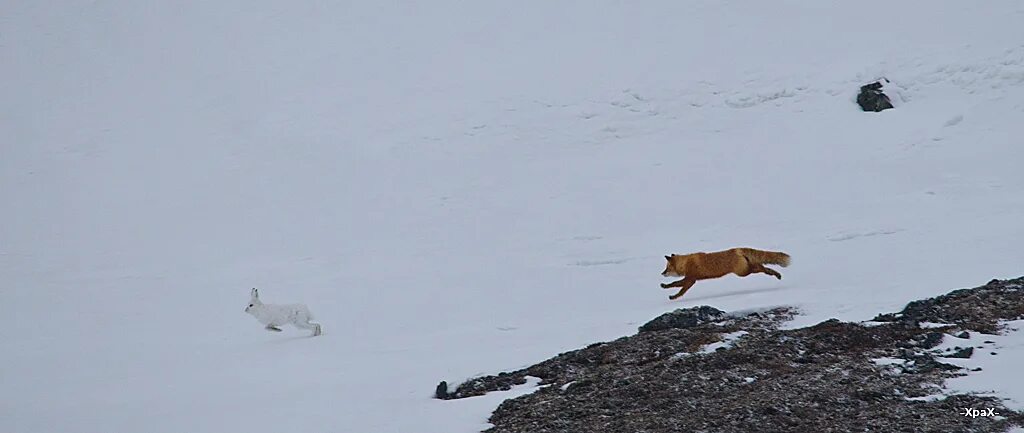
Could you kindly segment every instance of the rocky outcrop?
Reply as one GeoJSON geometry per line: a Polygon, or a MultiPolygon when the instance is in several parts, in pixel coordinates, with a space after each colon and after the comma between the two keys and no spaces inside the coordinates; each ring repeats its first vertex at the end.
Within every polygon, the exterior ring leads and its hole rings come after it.
{"type": "Polygon", "coordinates": [[[894,108],[888,96],[883,91],[883,86],[890,81],[884,78],[878,81],[861,86],[857,99],[857,103],[861,107],[863,111],[879,112],[887,109],[894,108]]]}
{"type": "Polygon", "coordinates": [[[489,419],[494,426],[487,432],[622,432],[875,431],[896,432],[1003,431],[1011,426],[1024,424],[1024,415],[1007,409],[998,398],[973,395],[957,395],[935,398],[942,381],[965,373],[958,367],[942,361],[948,357],[970,357],[973,351],[966,348],[941,352],[935,349],[947,335],[961,335],[965,332],[1000,332],[999,321],[1024,318],[1024,278],[1006,281],[993,281],[984,286],[911,303],[900,313],[879,315],[870,323],[845,323],[832,319],[807,328],[782,330],[778,325],[792,317],[793,311],[783,308],[736,316],[706,306],[673,311],[644,324],[638,334],[568,352],[522,370],[473,379],[452,390],[438,388],[438,398],[462,398],[510,388],[532,376],[542,379],[537,392],[503,402],[489,419]],[[993,408],[1000,417],[964,416],[965,410],[993,408]]]}

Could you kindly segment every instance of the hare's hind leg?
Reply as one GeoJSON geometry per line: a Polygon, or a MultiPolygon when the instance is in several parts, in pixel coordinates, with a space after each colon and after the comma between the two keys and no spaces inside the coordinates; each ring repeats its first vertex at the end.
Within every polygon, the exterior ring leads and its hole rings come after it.
{"type": "Polygon", "coordinates": [[[298,316],[294,323],[295,326],[302,329],[313,330],[313,336],[318,336],[322,334],[321,324],[312,321],[309,313],[307,312],[298,316]]]}
{"type": "Polygon", "coordinates": [[[303,329],[312,330],[313,332],[312,336],[318,336],[322,334],[322,329],[320,323],[313,322],[308,319],[304,321],[297,321],[295,324],[296,327],[303,329]]]}
{"type": "Polygon", "coordinates": [[[276,326],[272,325],[267,325],[265,328],[266,330],[276,332],[280,332],[283,330],[282,329],[276,326]]]}
{"type": "Polygon", "coordinates": [[[312,323],[315,327],[314,331],[313,332],[313,336],[318,336],[322,335],[322,328],[320,324],[318,323],[312,323]]]}

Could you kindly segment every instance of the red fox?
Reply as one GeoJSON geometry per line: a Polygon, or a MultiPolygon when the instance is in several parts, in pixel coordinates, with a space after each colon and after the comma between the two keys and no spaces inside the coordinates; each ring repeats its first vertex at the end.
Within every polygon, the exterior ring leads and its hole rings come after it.
{"type": "Polygon", "coordinates": [[[673,300],[680,297],[699,280],[718,278],[733,273],[742,278],[753,273],[763,273],[774,276],[781,280],[781,274],[774,270],[763,266],[765,264],[776,264],[786,268],[790,263],[790,256],[785,253],[759,250],[751,248],[734,248],[710,253],[700,252],[690,254],[665,256],[667,265],[661,276],[685,278],[668,284],[661,284],[662,288],[682,287],[677,293],[668,297],[673,300]]]}

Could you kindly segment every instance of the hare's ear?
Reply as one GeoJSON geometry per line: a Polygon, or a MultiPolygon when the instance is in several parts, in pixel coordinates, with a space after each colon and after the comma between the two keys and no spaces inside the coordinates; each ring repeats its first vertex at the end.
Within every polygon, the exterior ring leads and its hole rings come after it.
{"type": "Polygon", "coordinates": [[[251,293],[251,297],[254,299],[258,299],[258,292],[256,288],[252,288],[251,293]]]}

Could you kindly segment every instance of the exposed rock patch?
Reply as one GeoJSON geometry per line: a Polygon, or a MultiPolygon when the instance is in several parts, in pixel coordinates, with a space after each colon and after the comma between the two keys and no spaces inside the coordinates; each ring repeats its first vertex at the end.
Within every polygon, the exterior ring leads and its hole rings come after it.
{"type": "Polygon", "coordinates": [[[792,317],[793,311],[781,308],[737,317],[707,306],[669,312],[640,327],[639,334],[571,351],[519,371],[473,379],[450,391],[438,388],[438,397],[448,399],[479,395],[526,382],[526,376],[541,377],[544,387],[531,394],[503,402],[491,416],[492,432],[573,432],[794,431],[976,432],[1003,431],[1014,425],[1024,425],[1024,415],[1007,409],[998,398],[969,395],[936,396],[944,379],[965,374],[958,366],[942,362],[945,357],[970,357],[974,351],[965,349],[942,353],[934,349],[945,337],[969,332],[997,333],[1000,321],[1024,318],[1024,278],[991,282],[986,285],[908,304],[901,313],[879,315],[870,323],[858,324],[829,320],[807,328],[780,331],[779,324],[792,317]],[[994,408],[999,417],[964,417],[964,410],[994,408]]]}

